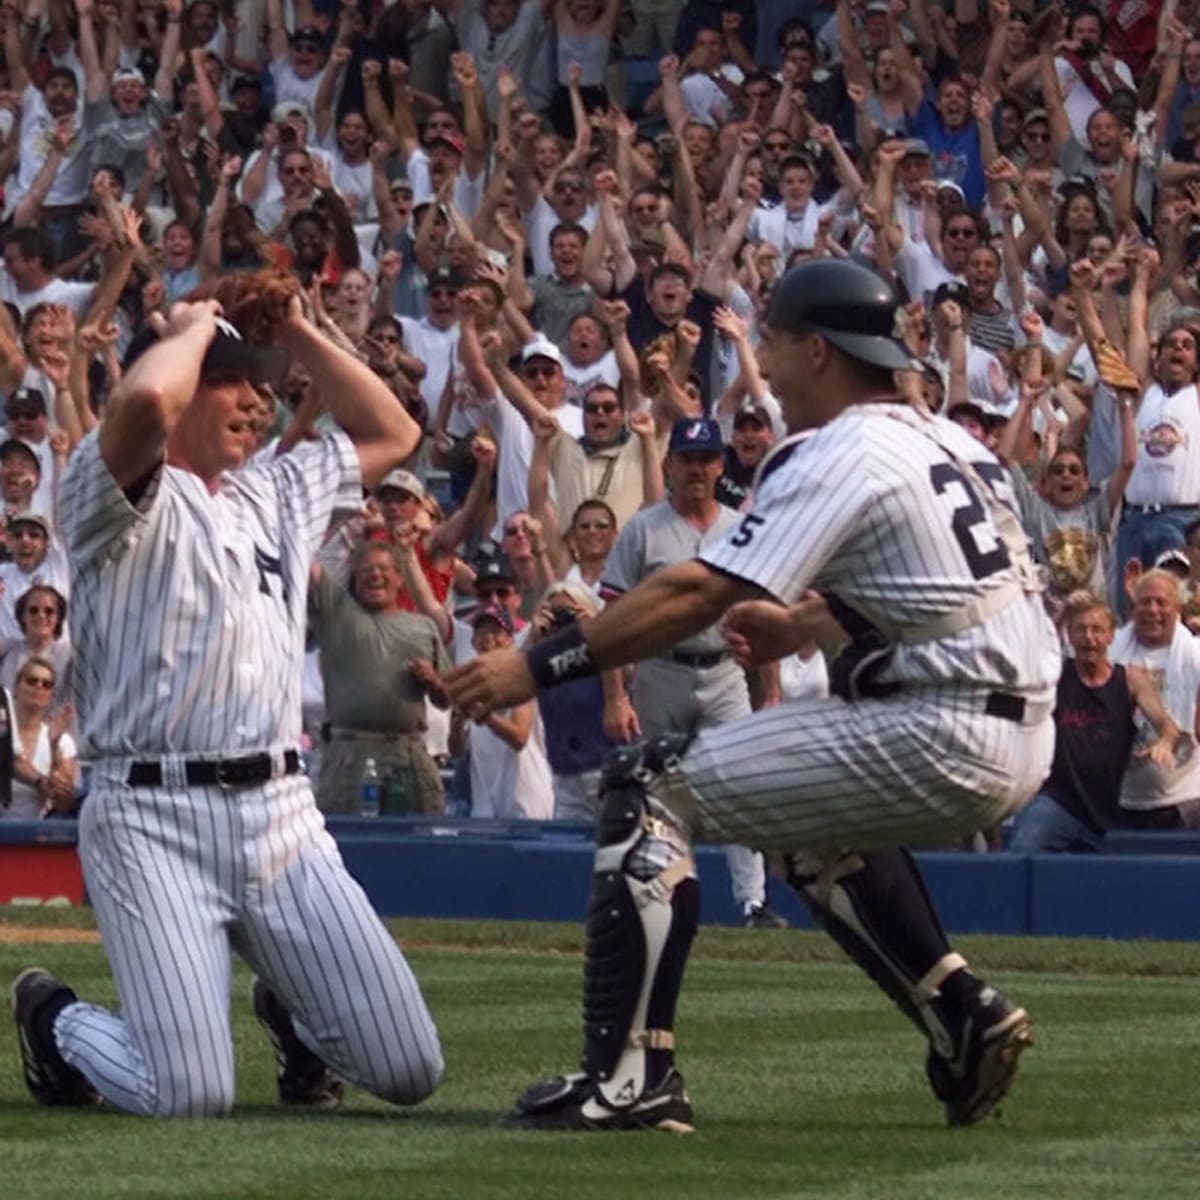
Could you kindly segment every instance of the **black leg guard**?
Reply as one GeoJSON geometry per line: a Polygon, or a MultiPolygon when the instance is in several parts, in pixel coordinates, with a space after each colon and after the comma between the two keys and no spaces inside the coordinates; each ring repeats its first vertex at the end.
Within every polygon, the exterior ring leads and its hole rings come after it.
{"type": "Polygon", "coordinates": [[[682,1077],[674,1069],[674,1012],[699,914],[699,890],[691,848],[691,833],[686,815],[692,800],[673,769],[688,740],[671,736],[642,747],[623,747],[611,756],[603,770],[593,882],[587,909],[583,1008],[584,1040],[583,1071],[536,1082],[519,1097],[508,1123],[518,1127],[543,1130],[656,1129],[690,1133],[693,1114],[682,1077]]]}
{"type": "Polygon", "coordinates": [[[584,1068],[606,1102],[617,1107],[634,1103],[647,1088],[653,1087],[672,1062],[674,1009],[698,919],[699,889],[687,834],[670,810],[635,787],[608,787],[598,823],[594,882],[588,908],[583,1008],[585,1041],[584,1068]]]}
{"type": "Polygon", "coordinates": [[[958,969],[966,964],[953,953],[915,861],[907,850],[897,849],[862,856],[850,855],[807,874],[801,864],[794,864],[787,880],[826,931],[927,1037],[931,1034],[920,985],[941,962],[958,969]]]}

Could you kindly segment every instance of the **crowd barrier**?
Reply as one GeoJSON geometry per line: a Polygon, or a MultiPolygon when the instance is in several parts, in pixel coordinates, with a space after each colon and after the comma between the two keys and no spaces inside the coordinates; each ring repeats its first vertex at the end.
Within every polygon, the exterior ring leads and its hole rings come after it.
{"type": "MultiPolygon", "coordinates": [[[[1187,834],[1138,834],[1111,837],[1104,854],[1028,856],[933,852],[917,854],[948,929],[957,933],[1189,940],[1200,938],[1200,837],[1187,834]]],[[[588,827],[555,823],[460,820],[363,819],[348,817],[328,820],[348,867],[385,916],[577,921],[581,917],[590,878],[592,851],[588,827]]],[[[74,905],[87,902],[75,851],[75,825],[69,821],[5,822],[0,822],[0,903],[74,905]]],[[[733,904],[723,851],[702,845],[696,853],[704,893],[703,921],[739,925],[742,917],[733,904]]],[[[771,905],[799,928],[812,925],[802,904],[780,881],[771,880],[771,905]]]]}

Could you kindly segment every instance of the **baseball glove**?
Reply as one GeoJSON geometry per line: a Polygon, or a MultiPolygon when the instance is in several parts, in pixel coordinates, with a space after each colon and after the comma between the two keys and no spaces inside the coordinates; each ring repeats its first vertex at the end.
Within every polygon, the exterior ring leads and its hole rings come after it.
{"type": "Polygon", "coordinates": [[[1140,392],[1141,388],[1137,377],[1120,352],[1108,339],[1101,339],[1096,346],[1096,363],[1099,379],[1114,391],[1127,391],[1140,392]]]}
{"type": "Polygon", "coordinates": [[[221,304],[224,317],[237,328],[249,343],[264,345],[275,344],[277,328],[287,314],[292,298],[300,295],[300,285],[294,275],[275,268],[265,268],[255,272],[229,275],[200,286],[189,295],[190,300],[215,299],[221,304]]]}

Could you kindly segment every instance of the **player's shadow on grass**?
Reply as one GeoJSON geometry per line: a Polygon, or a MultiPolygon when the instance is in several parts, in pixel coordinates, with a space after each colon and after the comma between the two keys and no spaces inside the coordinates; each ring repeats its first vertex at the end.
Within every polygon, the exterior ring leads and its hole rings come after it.
{"type": "Polygon", "coordinates": [[[413,1108],[397,1107],[352,1106],[324,1112],[284,1108],[276,1104],[262,1103],[252,1103],[235,1106],[233,1119],[257,1121],[304,1121],[402,1123],[450,1128],[483,1129],[494,1127],[503,1114],[496,1108],[476,1109],[446,1109],[422,1106],[413,1108]]]}

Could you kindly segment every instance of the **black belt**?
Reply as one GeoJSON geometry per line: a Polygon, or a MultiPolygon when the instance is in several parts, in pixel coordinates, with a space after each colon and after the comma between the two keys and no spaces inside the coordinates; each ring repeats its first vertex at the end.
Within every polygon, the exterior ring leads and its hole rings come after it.
{"type": "Polygon", "coordinates": [[[1156,514],[1177,511],[1191,511],[1200,507],[1200,503],[1180,504],[1142,504],[1124,503],[1123,508],[1123,515],[1135,515],[1156,514]]]}
{"type": "Polygon", "coordinates": [[[692,652],[673,650],[668,654],[671,661],[697,669],[707,669],[717,666],[726,659],[727,655],[726,651],[692,652]]]}
{"type": "MultiPolygon", "coordinates": [[[[267,753],[260,753],[232,759],[187,761],[183,765],[186,783],[190,786],[218,786],[229,789],[246,787],[268,781],[275,776],[273,756],[267,753]]],[[[136,787],[157,787],[163,784],[164,773],[161,761],[136,761],[131,764],[127,778],[128,785],[136,787]]],[[[300,754],[295,750],[286,750],[283,756],[283,775],[297,775],[301,769],[300,754]]]]}
{"type": "Polygon", "coordinates": [[[1026,704],[1025,700],[1018,696],[993,690],[987,694],[984,710],[986,714],[1020,724],[1025,716],[1026,704]]]}

